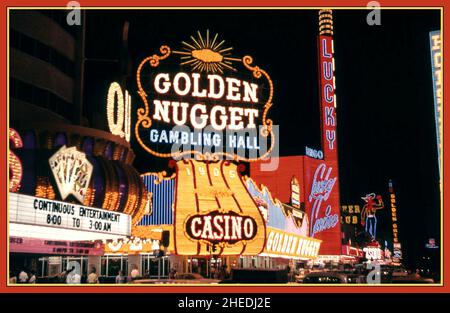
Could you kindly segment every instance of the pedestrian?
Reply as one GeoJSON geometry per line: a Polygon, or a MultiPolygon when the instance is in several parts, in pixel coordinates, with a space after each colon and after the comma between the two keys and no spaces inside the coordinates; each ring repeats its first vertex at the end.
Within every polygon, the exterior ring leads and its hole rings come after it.
{"type": "Polygon", "coordinates": [[[25,270],[23,270],[19,273],[18,282],[21,283],[27,283],[28,281],[28,277],[29,279],[28,275],[25,270]]]}
{"type": "Polygon", "coordinates": [[[122,270],[121,269],[115,279],[116,284],[125,284],[127,282],[127,278],[124,274],[122,270]]]}
{"type": "Polygon", "coordinates": [[[28,279],[28,283],[31,284],[35,284],[36,282],[36,274],[35,276],[36,272],[33,270],[31,270],[30,274],[30,278],[28,279]]]}
{"type": "Polygon", "coordinates": [[[17,277],[14,271],[10,271],[9,278],[9,283],[12,284],[16,284],[17,282],[17,277]]]}
{"type": "Polygon", "coordinates": [[[88,276],[87,279],[87,283],[90,284],[95,284],[99,283],[98,276],[96,272],[96,268],[94,267],[92,267],[91,272],[88,276]]]}
{"type": "Polygon", "coordinates": [[[226,279],[227,277],[227,272],[226,270],[227,266],[225,265],[223,265],[219,273],[218,278],[218,279],[222,280],[221,281],[226,279]]]}
{"type": "Polygon", "coordinates": [[[133,269],[130,274],[131,274],[131,278],[134,279],[138,278],[140,276],[139,271],[136,265],[135,266],[134,264],[133,269]]]}

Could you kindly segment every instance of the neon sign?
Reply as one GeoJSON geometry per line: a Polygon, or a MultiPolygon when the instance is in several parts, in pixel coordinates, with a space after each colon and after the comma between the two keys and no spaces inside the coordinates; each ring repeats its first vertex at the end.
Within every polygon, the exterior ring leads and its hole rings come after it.
{"type": "Polygon", "coordinates": [[[111,133],[125,139],[126,141],[130,141],[131,112],[131,97],[126,89],[124,95],[119,84],[113,81],[110,86],[108,91],[107,102],[107,113],[108,125],[111,133]]]}
{"type": "Polygon", "coordinates": [[[182,160],[177,162],[177,167],[176,199],[174,207],[174,238],[176,253],[180,255],[210,255],[211,248],[217,248],[217,253],[221,255],[255,255],[261,253],[264,248],[266,227],[264,219],[256,204],[253,200],[237,171],[237,166],[227,161],[223,161],[206,163],[194,160],[182,160]]]}
{"type": "Polygon", "coordinates": [[[306,155],[313,158],[318,159],[323,159],[323,152],[321,150],[317,150],[307,147],[305,147],[305,155],[306,155]]]}
{"type": "Polygon", "coordinates": [[[310,234],[313,238],[316,234],[328,229],[334,228],[338,223],[339,219],[338,214],[331,214],[331,205],[327,206],[322,217],[319,214],[322,210],[321,206],[323,201],[327,201],[332,191],[337,179],[336,177],[329,178],[333,167],[328,167],[323,163],[318,166],[315,172],[309,197],[308,196],[309,202],[313,203],[310,217],[311,225],[310,234]]]}
{"type": "Polygon", "coordinates": [[[402,258],[402,253],[401,244],[399,240],[398,233],[398,226],[397,211],[396,194],[395,194],[392,180],[389,180],[388,184],[390,196],[391,217],[392,219],[393,242],[393,262],[398,264],[402,258]]]}
{"type": "Polygon", "coordinates": [[[256,230],[257,226],[255,221],[252,217],[239,215],[233,211],[227,214],[222,214],[218,210],[205,214],[197,214],[190,217],[186,223],[186,233],[192,238],[198,240],[202,239],[210,242],[216,244],[220,242],[224,242],[232,244],[236,243],[242,240],[250,240],[254,238],[256,234],[256,230]]]}
{"type": "Polygon", "coordinates": [[[300,185],[296,177],[294,175],[291,180],[291,205],[296,208],[300,208],[301,207],[300,190],[300,185]]]}
{"type": "Polygon", "coordinates": [[[200,160],[232,159],[246,161],[254,161],[268,156],[274,147],[275,141],[273,137],[272,122],[268,117],[269,108],[273,105],[273,85],[268,73],[259,67],[254,65],[252,57],[246,56],[239,58],[231,56],[231,48],[222,47],[224,41],[219,42],[217,34],[211,39],[208,30],[205,37],[198,33],[198,38],[191,37],[192,43],[183,42],[181,51],[173,50],[167,45],[160,46],[160,55],[155,54],[144,59],[138,66],[137,75],[138,93],[145,105],[137,110],[137,122],[135,126],[135,132],[138,143],[150,154],[164,158],[187,158],[194,157],[200,160]],[[173,58],[174,54],[180,56],[180,62],[173,58]],[[172,69],[181,67],[182,71],[176,72],[172,69]],[[262,137],[266,142],[261,146],[262,137]]]}
{"type": "Polygon", "coordinates": [[[442,143],[441,141],[443,128],[442,119],[443,121],[442,108],[442,87],[443,83],[442,76],[442,52],[441,54],[442,47],[441,34],[439,30],[437,31],[433,31],[429,33],[430,40],[431,56],[432,77],[433,81],[433,89],[434,99],[435,115],[436,131],[438,151],[439,170],[441,173],[442,161],[442,143]]]}
{"type": "Polygon", "coordinates": [[[316,258],[318,255],[321,243],[321,241],[316,239],[305,237],[290,233],[280,230],[272,228],[268,228],[268,232],[266,244],[265,248],[264,253],[278,257],[283,256],[290,258],[294,257],[303,258],[316,258]]]}
{"type": "Polygon", "coordinates": [[[336,134],[336,103],[335,88],[334,69],[335,67],[333,53],[333,39],[329,36],[321,35],[323,36],[319,36],[320,54],[319,53],[321,74],[322,74],[321,80],[322,118],[322,126],[323,146],[325,157],[333,157],[337,155],[336,134]]]}
{"type": "MultiPolygon", "coordinates": [[[[23,169],[22,164],[20,160],[17,155],[10,150],[9,153],[9,192],[15,192],[19,191],[23,173],[23,169]]],[[[10,127],[9,132],[9,137],[11,148],[21,148],[23,145],[23,143],[19,133],[10,127]]]]}
{"type": "Polygon", "coordinates": [[[53,174],[62,199],[65,200],[69,195],[73,195],[80,203],[83,203],[87,192],[93,170],[93,166],[87,159],[85,153],[77,151],[76,147],[67,148],[64,144],[49,160],[49,164],[53,174]]]}
{"type": "Polygon", "coordinates": [[[366,202],[362,209],[361,214],[361,222],[364,227],[365,224],[365,229],[367,233],[369,233],[372,238],[376,239],[377,220],[376,215],[376,211],[384,208],[384,204],[380,195],[375,196],[375,194],[371,193],[361,198],[366,202]]]}

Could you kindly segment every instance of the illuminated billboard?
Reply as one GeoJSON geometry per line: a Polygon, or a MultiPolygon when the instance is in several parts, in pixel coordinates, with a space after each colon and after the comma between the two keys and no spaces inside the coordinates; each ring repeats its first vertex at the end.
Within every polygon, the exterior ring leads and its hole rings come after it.
{"type": "Polygon", "coordinates": [[[194,157],[200,160],[232,159],[246,161],[254,161],[269,155],[275,144],[271,121],[268,117],[269,110],[273,104],[273,84],[267,72],[253,63],[252,57],[247,55],[242,57],[232,56],[232,47],[226,47],[217,34],[213,36],[207,30],[206,34],[199,33],[188,42],[183,41],[181,47],[174,49],[166,45],[161,46],[158,54],[154,54],[142,60],[137,69],[137,81],[138,93],[144,105],[137,110],[137,121],[135,125],[135,133],[137,141],[149,153],[155,156],[165,158],[189,158],[194,157]]]}
{"type": "Polygon", "coordinates": [[[321,249],[321,255],[337,255],[341,253],[341,236],[339,190],[339,185],[337,163],[332,163],[308,158],[304,158],[305,165],[304,170],[305,209],[310,218],[310,225],[309,236],[323,241],[321,249]]]}
{"type": "Polygon", "coordinates": [[[64,144],[48,161],[62,199],[65,200],[69,195],[73,195],[80,203],[84,203],[84,199],[87,193],[93,171],[93,165],[88,161],[85,153],[78,151],[76,147],[66,147],[64,144]]]}
{"type": "Polygon", "coordinates": [[[443,118],[442,105],[442,56],[441,48],[442,49],[441,35],[440,30],[429,32],[430,43],[431,61],[433,88],[434,101],[435,115],[436,131],[438,152],[439,170],[441,171],[442,164],[442,141],[442,122],[443,118]]]}
{"type": "MultiPolygon", "coordinates": [[[[298,207],[282,203],[278,199],[273,198],[267,187],[263,186],[259,187],[251,178],[246,178],[246,184],[248,189],[263,215],[266,222],[267,228],[265,249],[262,255],[286,258],[307,259],[316,258],[320,250],[321,240],[308,237],[309,229],[309,220],[306,213],[298,207]]],[[[294,190],[298,193],[299,187],[298,180],[294,177],[290,183],[295,186],[294,190]]]]}
{"type": "Polygon", "coordinates": [[[177,255],[211,255],[215,250],[218,255],[256,255],[262,252],[265,243],[266,229],[264,218],[248,191],[237,169],[237,165],[226,161],[222,161],[211,163],[206,163],[193,160],[183,160],[176,163],[177,172],[176,191],[174,210],[174,217],[175,247],[177,255]]]}

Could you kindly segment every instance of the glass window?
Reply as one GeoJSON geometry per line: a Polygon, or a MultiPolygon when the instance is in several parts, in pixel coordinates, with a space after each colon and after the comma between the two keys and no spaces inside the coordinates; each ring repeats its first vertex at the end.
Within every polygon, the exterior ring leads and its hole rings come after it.
{"type": "Polygon", "coordinates": [[[121,269],[126,276],[128,272],[128,260],[127,256],[103,256],[101,260],[101,275],[104,276],[117,276],[121,269]]]}

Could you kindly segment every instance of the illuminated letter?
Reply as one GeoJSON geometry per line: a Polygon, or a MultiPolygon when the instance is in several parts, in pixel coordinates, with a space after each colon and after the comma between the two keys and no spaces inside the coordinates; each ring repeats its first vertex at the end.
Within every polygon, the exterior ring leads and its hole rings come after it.
{"type": "Polygon", "coordinates": [[[202,225],[201,220],[199,217],[196,217],[192,219],[191,226],[191,231],[192,235],[196,238],[198,238],[202,235],[202,231],[196,229],[196,224],[202,225]]]}
{"type": "Polygon", "coordinates": [[[246,238],[251,238],[253,234],[254,230],[254,226],[252,220],[250,218],[246,218],[244,222],[244,234],[246,238]]]}
{"type": "Polygon", "coordinates": [[[211,216],[204,216],[203,219],[204,219],[203,232],[201,236],[204,239],[214,239],[213,233],[212,231],[211,216]]]}
{"type": "Polygon", "coordinates": [[[199,90],[199,82],[200,74],[198,73],[192,73],[192,76],[194,80],[193,90],[192,95],[194,97],[206,97],[207,93],[206,89],[203,89],[200,93],[199,90]]]}
{"type": "Polygon", "coordinates": [[[259,116],[259,111],[256,109],[244,109],[244,114],[246,117],[247,115],[249,119],[248,123],[247,128],[256,128],[256,126],[254,122],[254,118],[259,116]]]}
{"type": "Polygon", "coordinates": [[[229,108],[230,114],[230,122],[229,129],[236,130],[242,129],[243,128],[243,124],[242,120],[243,110],[242,108],[231,107],[229,108]],[[236,113],[240,113],[239,114],[237,117],[236,113]],[[236,122],[239,122],[237,125],[236,122]]]}
{"type": "Polygon", "coordinates": [[[177,74],[176,74],[174,79],[173,84],[174,89],[177,94],[183,96],[188,94],[190,90],[191,86],[191,82],[189,77],[188,74],[181,72],[177,74]],[[179,82],[180,78],[183,78],[185,82],[185,85],[184,90],[180,90],[179,82]]]}
{"type": "Polygon", "coordinates": [[[173,122],[177,125],[184,125],[186,124],[187,116],[187,109],[189,105],[188,103],[182,102],[181,105],[182,110],[181,111],[181,119],[178,118],[178,113],[179,115],[178,109],[180,105],[180,103],[178,102],[172,102],[173,112],[173,122]]]}
{"type": "Polygon", "coordinates": [[[222,239],[224,235],[224,232],[221,223],[223,223],[223,216],[219,215],[217,216],[215,216],[213,222],[215,227],[219,232],[219,234],[218,235],[215,231],[214,234],[214,238],[217,239],[222,239]]]}
{"type": "Polygon", "coordinates": [[[322,40],[322,53],[323,57],[327,58],[331,58],[332,56],[332,54],[327,51],[327,41],[324,37],[322,40]]]}
{"type": "Polygon", "coordinates": [[[209,85],[209,91],[208,96],[209,98],[220,99],[224,94],[224,82],[221,76],[217,75],[208,75],[209,85]],[[215,85],[215,81],[218,81],[219,83],[219,88],[218,92],[216,92],[215,85]]]}
{"type": "Polygon", "coordinates": [[[117,135],[124,138],[124,133],[122,129],[124,122],[124,103],[123,94],[121,88],[119,84],[113,81],[110,86],[108,91],[107,102],[107,115],[108,123],[110,131],[113,135],[117,135]],[[117,95],[117,118],[115,118],[115,99],[117,95]]]}
{"type": "Polygon", "coordinates": [[[117,135],[121,137],[121,138],[125,137],[126,141],[130,142],[131,113],[130,115],[131,107],[131,97],[125,89],[125,96],[123,95],[122,90],[119,84],[113,81],[110,86],[108,91],[107,100],[107,116],[108,124],[110,131],[113,135],[117,135]],[[116,102],[115,101],[117,95],[117,118],[115,112],[116,106],[116,102]]]}
{"type": "Polygon", "coordinates": [[[335,133],[335,131],[326,130],[326,138],[328,142],[329,146],[329,149],[334,149],[335,133]]]}
{"type": "Polygon", "coordinates": [[[241,85],[241,81],[237,79],[233,78],[226,78],[226,80],[228,84],[228,92],[226,98],[228,100],[232,100],[237,101],[241,100],[241,96],[239,92],[239,88],[237,88],[241,85]]]}
{"type": "Polygon", "coordinates": [[[325,107],[325,124],[328,126],[335,126],[335,120],[333,116],[334,110],[334,108],[332,107],[325,107]]]}
{"type": "Polygon", "coordinates": [[[169,74],[165,73],[160,73],[156,75],[154,82],[154,87],[157,92],[161,94],[164,94],[168,92],[170,88],[171,84],[170,81],[169,74]],[[162,84],[163,87],[161,89],[161,85],[160,80],[164,78],[164,82],[162,84]]]}
{"type": "Polygon", "coordinates": [[[243,101],[257,103],[258,101],[257,95],[257,91],[258,85],[253,83],[249,84],[248,82],[244,81],[243,82],[244,92],[244,96],[242,99],[243,101]]]}
{"type": "Polygon", "coordinates": [[[333,97],[331,94],[333,90],[333,88],[330,84],[326,84],[324,87],[325,101],[328,103],[332,103],[334,98],[333,97]]]}
{"type": "Polygon", "coordinates": [[[154,113],[153,118],[157,120],[162,120],[167,123],[170,123],[169,112],[169,106],[171,105],[170,101],[164,101],[156,100],[156,99],[153,101],[154,105],[154,113]]]}
{"type": "Polygon", "coordinates": [[[225,234],[224,238],[225,240],[229,240],[230,239],[229,230],[229,223],[230,217],[229,215],[225,215],[224,218],[225,230],[225,234]]]}
{"type": "Polygon", "coordinates": [[[331,80],[332,78],[332,62],[323,62],[323,75],[326,80],[331,80]]]}
{"type": "Polygon", "coordinates": [[[158,140],[158,130],[154,129],[153,128],[150,132],[150,140],[153,142],[157,142],[158,140]]]}
{"type": "Polygon", "coordinates": [[[271,231],[268,236],[267,239],[266,247],[267,251],[270,251],[272,249],[273,239],[274,233],[271,231]]]}
{"type": "Polygon", "coordinates": [[[232,234],[231,239],[242,239],[242,218],[241,216],[237,216],[232,218],[232,234]]]}
{"type": "Polygon", "coordinates": [[[226,125],[228,117],[226,115],[226,111],[225,107],[219,105],[212,107],[211,111],[210,116],[211,114],[211,123],[212,127],[216,130],[222,130],[226,128],[226,125]],[[221,125],[217,124],[217,111],[219,111],[221,112],[220,119],[222,123],[220,124],[221,125]]]}
{"type": "Polygon", "coordinates": [[[205,127],[206,126],[208,117],[206,113],[206,106],[201,104],[195,104],[192,108],[190,114],[191,123],[194,128],[201,129],[205,127]],[[197,118],[196,113],[199,109],[203,114],[202,114],[198,117],[197,118]],[[197,119],[200,119],[200,122],[197,121],[197,119]]]}

